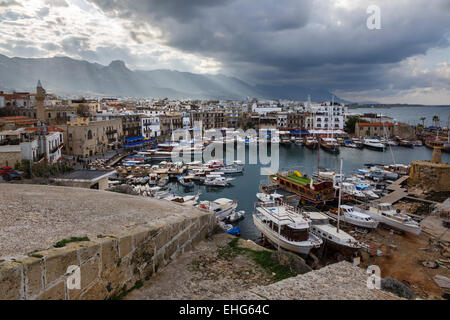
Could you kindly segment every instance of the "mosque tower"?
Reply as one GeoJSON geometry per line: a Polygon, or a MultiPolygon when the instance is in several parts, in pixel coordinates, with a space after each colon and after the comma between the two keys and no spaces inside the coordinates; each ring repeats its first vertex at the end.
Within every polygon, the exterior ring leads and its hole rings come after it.
{"type": "Polygon", "coordinates": [[[46,114],[44,104],[46,93],[45,89],[43,88],[40,79],[37,84],[37,88],[35,100],[36,100],[36,117],[42,124],[46,122],[46,114]]]}

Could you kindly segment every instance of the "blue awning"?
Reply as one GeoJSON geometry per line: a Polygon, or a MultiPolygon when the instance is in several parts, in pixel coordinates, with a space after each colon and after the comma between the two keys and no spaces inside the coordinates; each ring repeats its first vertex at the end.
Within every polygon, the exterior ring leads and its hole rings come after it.
{"type": "Polygon", "coordinates": [[[125,142],[129,143],[127,142],[133,142],[141,140],[142,140],[146,137],[141,136],[137,136],[137,137],[126,138],[125,141],[125,142]]]}
{"type": "Polygon", "coordinates": [[[123,147],[134,147],[144,145],[145,141],[140,141],[138,142],[134,142],[123,144],[123,147]]]}
{"type": "Polygon", "coordinates": [[[291,130],[290,133],[293,134],[297,135],[301,134],[302,135],[309,134],[309,132],[305,130],[291,130]]]}

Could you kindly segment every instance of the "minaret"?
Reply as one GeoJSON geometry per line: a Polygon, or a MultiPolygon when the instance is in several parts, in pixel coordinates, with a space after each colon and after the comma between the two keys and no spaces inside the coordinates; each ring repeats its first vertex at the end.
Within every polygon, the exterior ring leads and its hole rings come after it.
{"type": "Polygon", "coordinates": [[[37,84],[36,99],[35,97],[36,103],[36,118],[42,123],[46,123],[46,117],[44,103],[46,93],[43,87],[42,86],[40,79],[37,84]]]}

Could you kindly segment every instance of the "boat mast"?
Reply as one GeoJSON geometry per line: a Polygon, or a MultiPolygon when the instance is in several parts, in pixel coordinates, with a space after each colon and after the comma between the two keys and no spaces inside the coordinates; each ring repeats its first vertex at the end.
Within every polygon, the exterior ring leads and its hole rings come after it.
{"type": "Polygon", "coordinates": [[[337,233],[339,233],[340,223],[341,202],[342,194],[342,182],[343,178],[342,174],[343,162],[343,158],[341,158],[340,161],[340,173],[339,190],[338,208],[338,212],[337,229],[337,233]]]}

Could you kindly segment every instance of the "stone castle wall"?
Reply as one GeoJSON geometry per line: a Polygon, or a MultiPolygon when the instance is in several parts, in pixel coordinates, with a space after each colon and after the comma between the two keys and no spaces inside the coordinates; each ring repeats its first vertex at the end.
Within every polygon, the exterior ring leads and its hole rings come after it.
{"type": "Polygon", "coordinates": [[[190,218],[179,217],[175,220],[159,226],[140,228],[136,228],[125,235],[116,236],[110,235],[99,237],[86,241],[69,243],[64,247],[33,252],[22,258],[0,258],[0,299],[113,299],[125,294],[130,290],[138,287],[172,260],[185,251],[189,250],[196,244],[205,238],[207,234],[213,230],[216,224],[215,215],[207,212],[193,214],[190,218]],[[79,266],[81,274],[81,288],[70,290],[66,282],[69,276],[66,272],[69,266],[79,266]]]}
{"type": "Polygon", "coordinates": [[[408,185],[413,186],[420,185],[424,190],[435,191],[450,191],[450,164],[444,163],[434,163],[427,161],[412,161],[410,168],[410,173],[408,181],[408,185]]]}

